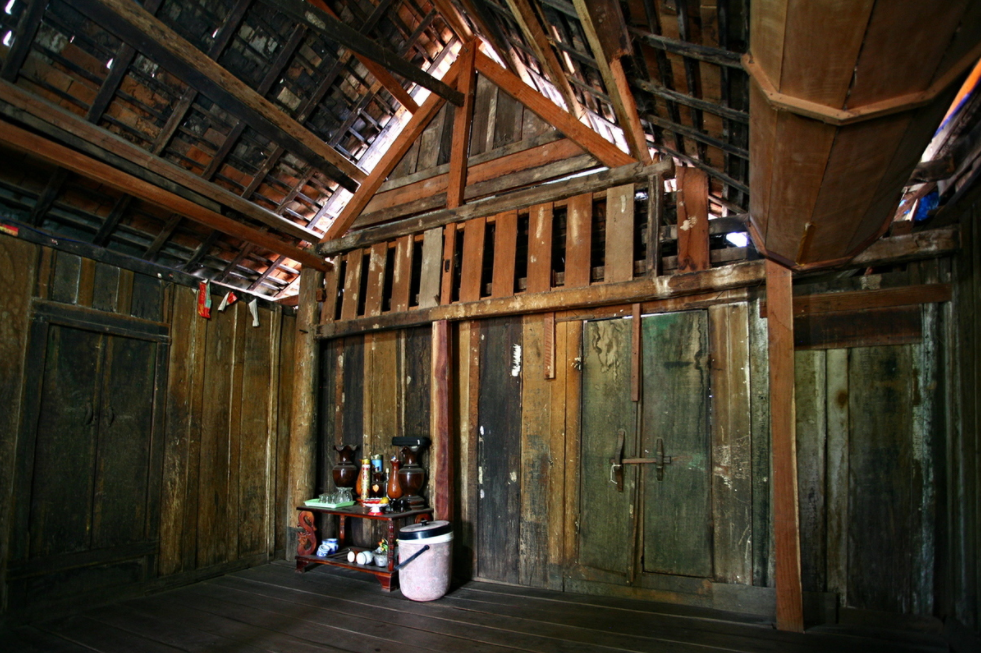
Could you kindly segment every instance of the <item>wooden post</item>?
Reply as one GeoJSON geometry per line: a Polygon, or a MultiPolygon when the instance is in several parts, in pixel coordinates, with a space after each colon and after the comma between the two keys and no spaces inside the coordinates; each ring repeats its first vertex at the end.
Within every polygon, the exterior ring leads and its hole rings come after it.
{"type": "Polygon", "coordinates": [[[291,526],[298,526],[296,506],[311,498],[315,492],[317,433],[315,420],[316,410],[316,382],[319,365],[319,348],[315,336],[315,327],[318,319],[316,298],[317,290],[323,287],[324,273],[304,267],[301,273],[294,356],[294,378],[290,430],[289,464],[287,473],[289,479],[287,505],[283,508],[287,511],[288,537],[286,547],[287,560],[291,561],[295,558],[296,531],[291,526]]]}
{"type": "Polygon", "coordinates": [[[475,53],[478,46],[477,42],[470,42],[463,47],[459,56],[463,59],[463,68],[460,72],[457,81],[458,90],[465,96],[463,106],[455,108],[447,196],[447,208],[455,208],[464,204],[464,195],[467,182],[467,161],[473,117],[476,84],[475,53]]]}
{"type": "Polygon", "coordinates": [[[708,178],[706,173],[698,169],[681,167],[677,170],[678,190],[677,214],[678,238],[678,272],[687,272],[710,269],[710,259],[708,213],[708,178]]]}
{"type": "Polygon", "coordinates": [[[439,519],[453,520],[453,491],[454,480],[453,469],[455,451],[450,430],[450,380],[449,376],[450,346],[447,321],[443,320],[432,323],[432,348],[431,425],[433,445],[433,460],[435,487],[434,505],[435,517],[439,519]]]}
{"type": "Polygon", "coordinates": [[[771,436],[776,572],[775,582],[777,595],[776,618],[778,629],[803,632],[803,620],[796,455],[794,365],[792,272],[774,261],[766,260],[766,286],[767,290],[771,436]]]}

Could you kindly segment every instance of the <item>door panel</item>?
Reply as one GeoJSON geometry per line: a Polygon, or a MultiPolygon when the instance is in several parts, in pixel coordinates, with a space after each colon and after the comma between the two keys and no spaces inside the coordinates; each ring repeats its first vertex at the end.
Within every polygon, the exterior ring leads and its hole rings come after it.
{"type": "Polygon", "coordinates": [[[45,364],[40,392],[40,406],[34,455],[34,466],[30,499],[30,538],[27,554],[33,558],[84,551],[90,548],[93,476],[99,417],[98,394],[104,336],[96,333],[52,324],[47,333],[45,364]]]}
{"type": "Polygon", "coordinates": [[[628,575],[633,555],[633,546],[629,541],[632,530],[633,505],[636,492],[636,469],[628,465],[624,471],[624,491],[620,493],[611,481],[611,457],[615,456],[619,430],[624,430],[624,457],[634,456],[636,449],[636,406],[631,400],[631,319],[587,322],[584,328],[582,382],[582,507],[580,519],[580,561],[584,566],[628,575]]]}
{"type": "Polygon", "coordinates": [[[643,342],[643,458],[655,457],[661,439],[664,454],[671,457],[671,463],[663,467],[663,478],[659,480],[655,465],[643,464],[644,572],[703,577],[712,576],[711,468],[709,418],[709,378],[708,319],[705,311],[690,311],[644,317],[642,322],[643,342]]]}
{"type": "Polygon", "coordinates": [[[106,365],[108,374],[101,403],[101,424],[98,446],[93,523],[93,548],[102,548],[142,541],[145,536],[148,479],[152,425],[153,385],[156,343],[130,338],[110,337],[107,348],[106,365]]]}

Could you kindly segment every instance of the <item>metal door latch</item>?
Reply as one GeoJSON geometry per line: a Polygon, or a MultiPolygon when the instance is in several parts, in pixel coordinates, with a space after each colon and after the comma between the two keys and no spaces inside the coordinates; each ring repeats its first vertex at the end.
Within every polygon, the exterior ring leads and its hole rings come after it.
{"type": "Polygon", "coordinates": [[[658,481],[662,481],[664,474],[664,466],[672,463],[672,456],[665,456],[663,440],[659,437],[656,442],[656,456],[654,460],[654,463],[656,471],[656,477],[658,481]]]}

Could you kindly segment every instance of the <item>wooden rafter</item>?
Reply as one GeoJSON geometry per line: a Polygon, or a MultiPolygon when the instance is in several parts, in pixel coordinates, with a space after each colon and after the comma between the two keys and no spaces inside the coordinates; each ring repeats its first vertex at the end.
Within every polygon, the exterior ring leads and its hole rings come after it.
{"type": "Polygon", "coordinates": [[[14,42],[3,63],[0,75],[3,79],[11,82],[15,81],[20,70],[29,53],[37,31],[48,3],[47,0],[30,0],[19,19],[14,42]]]}
{"type": "MultiPolygon", "coordinates": [[[[442,107],[446,100],[433,93],[412,117],[378,162],[372,172],[324,234],[321,243],[336,239],[347,231],[361,213],[378,189],[418,137],[424,130],[442,107]]],[[[447,83],[454,83],[460,70],[462,60],[458,59],[449,70],[444,78],[447,83]]]]}
{"type": "Polygon", "coordinates": [[[0,100],[48,124],[72,134],[95,146],[100,151],[110,152],[114,155],[228,207],[252,219],[262,222],[277,231],[305,240],[315,242],[319,236],[218,186],[210,183],[190,172],[156,156],[120,137],[90,123],[70,112],[32,95],[19,87],[4,81],[0,81],[0,100]]]}
{"type": "Polygon", "coordinates": [[[327,38],[399,75],[428,89],[434,93],[457,105],[462,104],[462,97],[459,92],[405,60],[397,54],[381,46],[354,28],[349,26],[304,0],[265,0],[274,8],[304,23],[327,38]]]}
{"type": "Polygon", "coordinates": [[[240,80],[223,68],[137,4],[128,0],[75,0],[75,5],[90,18],[113,32],[123,40],[130,43],[181,78],[191,80],[193,86],[270,140],[282,145],[319,168],[328,176],[353,192],[365,175],[361,170],[240,80]]]}
{"type": "Polygon", "coordinates": [[[0,141],[20,151],[99,182],[122,192],[136,192],[142,200],[174,211],[192,220],[287,256],[319,270],[326,270],[329,266],[323,259],[306,250],[300,249],[280,239],[254,229],[190,201],[65,147],[47,140],[4,121],[0,121],[0,141]]]}
{"type": "MultiPolygon", "coordinates": [[[[387,91],[412,113],[418,110],[418,105],[415,101],[397,80],[383,67],[366,56],[355,52],[354,55],[387,91]]],[[[336,20],[340,20],[335,12],[322,0],[306,0],[311,4],[329,15],[336,20]]]]}
{"type": "Polygon", "coordinates": [[[604,164],[612,168],[636,162],[633,158],[580,122],[573,116],[534,90],[479,51],[476,55],[477,70],[507,93],[527,107],[540,118],[559,130],[582,147],[588,153],[593,155],[604,164]]]}
{"type": "Polygon", "coordinates": [[[529,44],[533,50],[537,59],[541,62],[549,78],[559,91],[569,110],[577,119],[582,119],[585,114],[585,110],[579,102],[550,43],[548,38],[528,0],[507,0],[507,4],[511,9],[512,13],[529,44]]]}
{"type": "MultiPolygon", "coordinates": [[[[599,30],[596,14],[597,8],[596,3],[588,3],[584,0],[573,0],[584,31],[597,63],[599,71],[605,85],[617,118],[633,156],[640,161],[646,163],[651,160],[644,131],[638,114],[636,102],[630,89],[623,68],[619,53],[609,53],[605,51],[599,30]]],[[[612,20],[611,15],[615,13],[622,25],[622,19],[617,12],[608,12],[605,16],[607,21],[612,20]]]]}

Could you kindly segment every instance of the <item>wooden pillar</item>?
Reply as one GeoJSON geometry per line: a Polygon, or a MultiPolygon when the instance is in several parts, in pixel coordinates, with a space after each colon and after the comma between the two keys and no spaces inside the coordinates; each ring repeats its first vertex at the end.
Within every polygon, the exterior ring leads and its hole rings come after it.
{"type": "Polygon", "coordinates": [[[441,320],[432,323],[432,345],[431,427],[433,446],[432,450],[435,487],[434,505],[435,517],[439,519],[452,520],[453,516],[454,464],[454,449],[450,427],[450,350],[449,329],[447,321],[441,320]]]}
{"type": "Polygon", "coordinates": [[[290,428],[287,505],[283,508],[287,511],[288,536],[286,546],[287,560],[294,560],[296,549],[296,531],[293,527],[298,525],[296,507],[312,497],[315,491],[317,434],[316,425],[316,386],[319,358],[319,347],[314,335],[318,319],[316,293],[324,285],[324,273],[305,266],[301,273],[294,356],[294,378],[290,428]]]}
{"type": "Polygon", "coordinates": [[[792,274],[790,270],[775,262],[766,260],[766,273],[770,390],[771,446],[773,473],[775,555],[776,559],[776,620],[778,629],[803,632],[803,620],[796,453],[792,274]]]}

